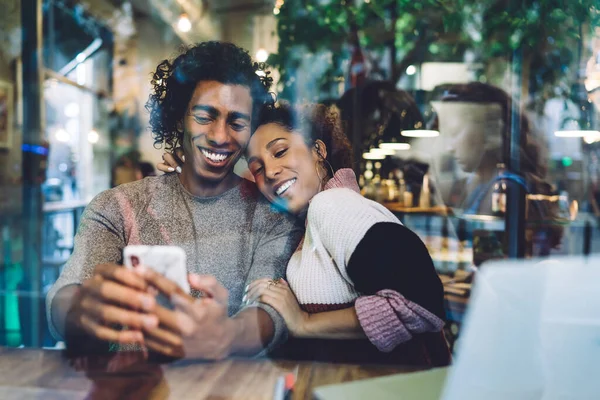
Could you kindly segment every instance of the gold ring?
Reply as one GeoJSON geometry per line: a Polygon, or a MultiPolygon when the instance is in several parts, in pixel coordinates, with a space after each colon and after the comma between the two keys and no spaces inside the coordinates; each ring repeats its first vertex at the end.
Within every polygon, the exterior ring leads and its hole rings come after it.
{"type": "Polygon", "coordinates": [[[279,279],[274,280],[272,279],[268,281],[267,286],[267,290],[270,289],[271,286],[277,286],[279,283],[279,279]]]}

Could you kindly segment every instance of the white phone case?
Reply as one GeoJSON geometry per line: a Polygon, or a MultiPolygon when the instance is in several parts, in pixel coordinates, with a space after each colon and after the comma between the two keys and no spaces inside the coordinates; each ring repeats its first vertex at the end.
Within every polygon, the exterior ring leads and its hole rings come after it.
{"type": "Polygon", "coordinates": [[[182,248],[175,246],[157,246],[133,245],[131,246],[126,246],[123,252],[124,260],[124,265],[128,268],[132,268],[139,264],[152,269],[178,284],[186,293],[190,293],[190,287],[188,282],[187,273],[186,254],[182,248]]]}

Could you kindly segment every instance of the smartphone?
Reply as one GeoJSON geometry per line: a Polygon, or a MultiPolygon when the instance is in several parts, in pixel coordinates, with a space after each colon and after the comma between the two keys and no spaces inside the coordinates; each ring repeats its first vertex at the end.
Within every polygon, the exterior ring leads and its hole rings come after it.
{"type": "Polygon", "coordinates": [[[157,272],[176,283],[182,288],[185,293],[190,293],[190,287],[188,281],[188,277],[186,259],[186,254],[182,248],[175,246],[157,246],[134,245],[125,247],[123,252],[124,264],[127,268],[133,269],[138,265],[142,265],[157,272]]]}

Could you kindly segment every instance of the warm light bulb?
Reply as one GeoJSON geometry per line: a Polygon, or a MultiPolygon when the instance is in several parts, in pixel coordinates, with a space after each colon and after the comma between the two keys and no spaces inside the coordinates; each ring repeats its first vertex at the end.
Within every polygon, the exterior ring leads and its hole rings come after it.
{"type": "Polygon", "coordinates": [[[61,129],[56,130],[55,135],[56,140],[60,142],[69,142],[70,138],[70,134],[64,129],[60,128],[61,129]]]}
{"type": "Polygon", "coordinates": [[[100,137],[97,131],[93,130],[91,130],[88,134],[88,141],[93,144],[97,144],[100,138],[100,137]]]}
{"type": "Polygon", "coordinates": [[[594,132],[586,134],[583,139],[587,144],[591,144],[600,141],[600,133],[599,131],[595,131],[595,134],[594,132]]]}
{"type": "Polygon", "coordinates": [[[188,32],[190,31],[192,26],[191,22],[189,18],[186,14],[182,14],[179,18],[177,24],[177,29],[182,32],[188,32]]]}
{"type": "Polygon", "coordinates": [[[275,15],[279,15],[280,13],[280,9],[278,8],[274,8],[273,10],[273,14],[275,15]]]}
{"type": "Polygon", "coordinates": [[[414,75],[417,71],[416,67],[413,65],[409,65],[406,70],[406,74],[410,76],[414,75]]]}
{"type": "Polygon", "coordinates": [[[268,58],[269,54],[265,49],[261,48],[256,52],[255,57],[258,62],[266,62],[268,58]]]}

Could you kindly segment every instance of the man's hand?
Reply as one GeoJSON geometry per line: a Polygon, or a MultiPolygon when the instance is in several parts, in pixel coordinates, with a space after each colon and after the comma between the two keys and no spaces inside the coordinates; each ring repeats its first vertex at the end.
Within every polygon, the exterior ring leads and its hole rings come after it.
{"type": "Polygon", "coordinates": [[[141,330],[155,328],[158,324],[157,315],[149,314],[155,310],[156,304],[154,297],[146,292],[148,287],[146,281],[139,275],[132,271],[115,264],[102,264],[95,268],[92,278],[85,281],[73,298],[67,314],[65,332],[73,329],[82,330],[93,337],[101,340],[122,343],[143,343],[144,339],[141,330]],[[126,326],[128,330],[120,330],[121,326],[126,326]]]}
{"type": "Polygon", "coordinates": [[[175,307],[174,311],[157,306],[156,311],[160,321],[160,327],[164,329],[162,334],[158,329],[145,329],[146,344],[149,348],[165,354],[180,357],[219,360],[227,357],[232,349],[232,344],[236,334],[236,325],[232,319],[228,317],[227,307],[228,301],[228,292],[213,276],[206,276],[190,275],[189,280],[191,287],[202,292],[205,296],[200,299],[196,299],[182,291],[178,285],[161,275],[148,269],[144,274],[148,284],[170,297],[175,307]]]}

